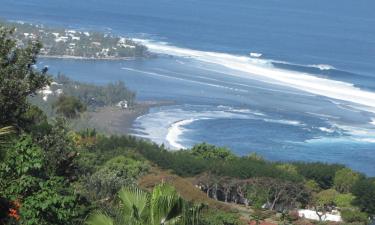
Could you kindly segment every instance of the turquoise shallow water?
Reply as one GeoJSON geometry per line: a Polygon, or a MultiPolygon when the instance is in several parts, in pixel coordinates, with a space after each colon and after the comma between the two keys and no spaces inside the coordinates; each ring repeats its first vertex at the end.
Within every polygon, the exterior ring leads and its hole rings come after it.
{"type": "Polygon", "coordinates": [[[372,11],[375,3],[369,0],[350,1],[334,0],[329,1],[273,0],[262,1],[246,0],[190,0],[182,1],[160,0],[143,0],[139,1],[121,0],[56,1],[38,0],[18,1],[0,0],[0,16],[6,19],[28,21],[80,29],[94,29],[139,38],[153,51],[160,55],[156,59],[105,62],[99,61],[49,60],[41,59],[41,65],[49,65],[52,73],[63,72],[74,79],[101,84],[117,80],[124,80],[128,86],[137,91],[138,98],[142,100],[176,100],[176,105],[152,109],[150,113],[138,119],[134,125],[134,134],[149,138],[159,143],[165,143],[173,149],[190,146],[201,141],[231,147],[236,154],[244,155],[255,150],[271,160],[295,160],[322,161],[343,163],[370,175],[375,175],[375,116],[374,111],[375,97],[375,16],[372,11]]]}

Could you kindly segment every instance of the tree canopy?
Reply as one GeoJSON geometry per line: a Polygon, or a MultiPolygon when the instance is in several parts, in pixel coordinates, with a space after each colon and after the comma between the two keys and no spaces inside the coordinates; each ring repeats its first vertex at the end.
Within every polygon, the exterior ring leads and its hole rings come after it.
{"type": "Polygon", "coordinates": [[[0,127],[12,125],[18,128],[23,129],[33,122],[28,120],[25,116],[25,114],[30,107],[27,98],[32,95],[35,95],[37,91],[49,84],[50,80],[50,77],[46,75],[47,69],[43,69],[42,71],[36,71],[36,66],[37,56],[42,45],[38,42],[31,42],[24,48],[17,47],[17,42],[13,37],[13,30],[8,28],[0,27],[0,113],[0,127]]]}

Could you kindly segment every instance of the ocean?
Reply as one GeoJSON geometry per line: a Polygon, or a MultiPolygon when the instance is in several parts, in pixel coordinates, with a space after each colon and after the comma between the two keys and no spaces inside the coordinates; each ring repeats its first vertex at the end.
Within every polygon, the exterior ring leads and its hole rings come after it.
{"type": "Polygon", "coordinates": [[[172,149],[188,148],[199,142],[206,142],[231,148],[238,156],[256,152],[268,159],[278,161],[319,161],[344,164],[371,176],[375,176],[375,28],[375,1],[367,0],[350,1],[344,0],[316,1],[296,0],[187,0],[183,1],[161,0],[112,0],[62,1],[32,0],[24,1],[0,0],[0,17],[10,20],[31,22],[54,26],[85,30],[98,30],[126,36],[143,43],[159,57],[126,61],[79,60],[61,59],[39,59],[39,65],[48,65],[52,74],[62,73],[77,80],[100,84],[122,80],[132,89],[136,91],[139,100],[175,100],[175,105],[152,108],[149,113],[138,118],[134,124],[133,134],[166,145],[172,149]]]}

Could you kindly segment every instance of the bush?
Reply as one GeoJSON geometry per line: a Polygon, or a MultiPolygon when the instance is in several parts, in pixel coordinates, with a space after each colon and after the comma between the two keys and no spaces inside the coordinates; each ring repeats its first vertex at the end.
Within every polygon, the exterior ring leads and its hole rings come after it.
{"type": "Polygon", "coordinates": [[[341,213],[342,219],[346,222],[351,223],[356,222],[360,222],[366,224],[369,222],[368,217],[368,216],[366,213],[358,211],[359,210],[351,210],[345,209],[347,210],[342,210],[341,213]]]}
{"type": "Polygon", "coordinates": [[[229,213],[221,211],[213,210],[211,210],[204,214],[201,222],[201,225],[238,225],[242,224],[237,215],[233,213],[229,213]]]}
{"type": "Polygon", "coordinates": [[[117,156],[108,161],[102,166],[94,173],[83,180],[85,187],[86,191],[87,191],[86,195],[90,200],[94,201],[102,199],[112,199],[121,187],[134,185],[136,183],[136,179],[144,174],[148,171],[149,167],[148,163],[143,161],[139,161],[123,156],[117,156]]]}

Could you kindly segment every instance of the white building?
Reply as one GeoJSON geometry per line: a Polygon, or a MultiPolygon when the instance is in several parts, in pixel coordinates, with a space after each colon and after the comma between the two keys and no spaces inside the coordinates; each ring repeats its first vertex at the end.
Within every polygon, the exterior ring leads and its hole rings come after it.
{"type": "Polygon", "coordinates": [[[130,106],[128,106],[128,101],[124,100],[121,101],[116,105],[122,109],[126,109],[130,106]]]}

